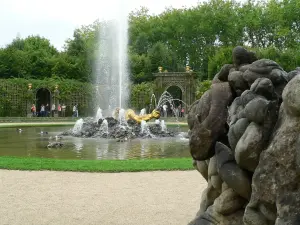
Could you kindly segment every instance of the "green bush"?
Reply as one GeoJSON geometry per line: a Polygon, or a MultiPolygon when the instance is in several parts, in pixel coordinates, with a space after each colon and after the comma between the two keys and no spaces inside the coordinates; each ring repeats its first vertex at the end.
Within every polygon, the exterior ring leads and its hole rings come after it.
{"type": "Polygon", "coordinates": [[[232,62],[232,51],[234,47],[222,47],[218,49],[217,49],[216,53],[211,57],[209,58],[208,67],[208,79],[213,79],[216,74],[217,74],[224,64],[231,64],[232,62]]]}
{"type": "Polygon", "coordinates": [[[151,99],[151,96],[154,92],[154,83],[152,82],[144,82],[140,84],[131,85],[130,104],[129,106],[133,109],[138,110],[139,110],[143,108],[149,108],[150,103],[151,99]]]}
{"type": "Polygon", "coordinates": [[[284,70],[288,72],[293,70],[300,65],[300,60],[299,49],[295,48],[296,49],[287,49],[281,50],[277,48],[273,47],[269,47],[269,48],[260,49],[256,50],[256,51],[258,58],[263,58],[270,59],[274,61],[280,65],[284,70]]]}
{"type": "Polygon", "coordinates": [[[201,82],[199,81],[197,82],[196,91],[196,99],[200,99],[203,94],[208,90],[210,89],[212,82],[211,80],[206,80],[201,82]]]}

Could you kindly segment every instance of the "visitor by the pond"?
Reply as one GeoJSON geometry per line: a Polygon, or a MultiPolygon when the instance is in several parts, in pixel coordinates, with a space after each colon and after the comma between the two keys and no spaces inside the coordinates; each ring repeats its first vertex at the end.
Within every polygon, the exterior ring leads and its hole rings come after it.
{"type": "Polygon", "coordinates": [[[66,104],[65,106],[64,102],[61,108],[62,112],[62,117],[65,117],[66,108],[66,104]]]}
{"type": "Polygon", "coordinates": [[[35,104],[32,104],[31,111],[33,117],[36,116],[36,109],[35,104]]]}
{"type": "Polygon", "coordinates": [[[73,107],[73,117],[78,117],[78,106],[76,103],[73,107]]]}
{"type": "Polygon", "coordinates": [[[48,117],[50,113],[50,107],[48,103],[47,102],[45,109],[45,113],[46,115],[44,116],[48,117]]]}
{"type": "Polygon", "coordinates": [[[45,107],[42,103],[40,111],[40,116],[43,117],[45,116],[45,107]]]}
{"type": "Polygon", "coordinates": [[[184,117],[184,114],[185,112],[183,107],[181,111],[181,116],[184,117]]]}
{"type": "Polygon", "coordinates": [[[55,104],[53,103],[51,108],[51,112],[53,118],[54,117],[55,111],[55,104]]]}
{"type": "Polygon", "coordinates": [[[78,104],[76,104],[76,117],[78,117],[78,104]]]}
{"type": "Polygon", "coordinates": [[[59,103],[57,108],[58,112],[58,116],[61,117],[61,109],[62,111],[61,106],[59,103]]]}
{"type": "Polygon", "coordinates": [[[171,103],[170,107],[170,111],[169,114],[171,117],[175,116],[175,111],[173,106],[171,103]]]}
{"type": "Polygon", "coordinates": [[[178,107],[179,117],[182,117],[182,111],[181,113],[182,108],[181,103],[178,107]]]}
{"type": "Polygon", "coordinates": [[[164,117],[167,117],[167,112],[168,106],[166,104],[164,105],[163,106],[164,117]]]}

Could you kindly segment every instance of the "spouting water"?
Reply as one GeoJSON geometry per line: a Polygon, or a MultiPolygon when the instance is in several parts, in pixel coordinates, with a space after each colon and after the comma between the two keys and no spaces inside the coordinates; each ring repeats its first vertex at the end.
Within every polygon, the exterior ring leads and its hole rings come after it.
{"type": "Polygon", "coordinates": [[[156,119],[155,122],[156,125],[160,125],[160,120],[158,119],[156,119]]]}
{"type": "Polygon", "coordinates": [[[102,113],[102,109],[99,107],[96,114],[95,121],[98,122],[100,118],[101,120],[103,117],[102,113]]]}
{"type": "Polygon", "coordinates": [[[153,98],[154,100],[154,107],[157,107],[156,97],[155,94],[152,94],[150,100],[150,111],[151,111],[155,108],[152,108],[153,102],[153,98]]]}
{"type": "Polygon", "coordinates": [[[140,111],[140,115],[145,115],[146,113],[146,109],[144,108],[140,111]]]}
{"type": "Polygon", "coordinates": [[[158,107],[163,105],[168,102],[169,103],[172,105],[174,105],[173,103],[174,101],[178,101],[184,104],[184,105],[188,105],[185,102],[179,99],[174,99],[171,94],[167,91],[164,91],[159,99],[157,106],[158,107]]]}
{"type": "Polygon", "coordinates": [[[142,120],[141,123],[141,133],[143,134],[150,135],[150,132],[149,127],[146,121],[142,120]]]}
{"type": "Polygon", "coordinates": [[[177,113],[176,110],[175,101],[182,102],[180,103],[184,104],[186,108],[187,106],[187,104],[183,101],[179,99],[173,99],[172,95],[169,92],[165,91],[164,91],[158,101],[156,108],[158,108],[164,105],[169,105],[173,114],[175,116],[176,122],[178,122],[179,112],[177,107],[177,113]]]}
{"type": "Polygon", "coordinates": [[[72,130],[72,133],[75,134],[80,134],[83,124],[83,119],[82,118],[78,120],[77,120],[72,130]]]}
{"type": "Polygon", "coordinates": [[[167,130],[165,123],[165,122],[163,119],[160,124],[161,128],[161,131],[164,132],[167,130]]]}
{"type": "Polygon", "coordinates": [[[99,47],[94,72],[96,85],[97,83],[98,94],[97,98],[100,102],[96,103],[104,109],[120,107],[126,108],[129,96],[128,88],[129,84],[128,57],[127,53],[128,39],[128,12],[126,6],[126,1],[120,0],[115,0],[113,8],[108,6],[106,10],[112,18],[110,21],[103,21],[100,26],[98,45],[99,47]]]}
{"type": "Polygon", "coordinates": [[[108,134],[109,133],[108,130],[108,123],[106,119],[104,119],[100,127],[100,134],[108,134]]]}
{"type": "Polygon", "coordinates": [[[119,119],[118,117],[120,125],[126,125],[126,119],[125,110],[124,109],[120,109],[119,112],[119,119]]]}

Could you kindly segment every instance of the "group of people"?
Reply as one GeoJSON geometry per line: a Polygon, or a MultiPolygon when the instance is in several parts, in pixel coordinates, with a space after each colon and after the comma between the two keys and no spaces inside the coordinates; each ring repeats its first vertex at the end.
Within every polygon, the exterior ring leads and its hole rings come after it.
{"type": "MultiPolygon", "coordinates": [[[[53,118],[54,117],[56,112],[57,112],[59,117],[65,117],[66,109],[66,105],[64,104],[60,105],[59,103],[56,110],[56,108],[55,104],[52,104],[51,109],[50,111],[50,107],[49,104],[43,105],[45,104],[42,104],[39,111],[37,111],[35,104],[32,104],[31,111],[33,117],[50,117],[50,114],[53,118]]],[[[78,118],[78,111],[77,106],[76,104],[77,113],[76,114],[78,118]]],[[[74,114],[74,108],[73,110],[73,116],[74,114]]]]}
{"type": "Polygon", "coordinates": [[[184,117],[184,112],[185,114],[184,107],[181,106],[181,104],[177,107],[178,106],[173,107],[173,106],[172,104],[169,108],[167,104],[164,104],[161,108],[160,106],[161,115],[164,117],[184,117]]]}

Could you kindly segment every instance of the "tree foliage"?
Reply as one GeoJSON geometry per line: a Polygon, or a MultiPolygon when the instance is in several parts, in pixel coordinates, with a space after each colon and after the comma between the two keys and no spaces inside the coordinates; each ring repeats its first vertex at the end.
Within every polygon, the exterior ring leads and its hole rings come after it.
{"type": "MultiPolygon", "coordinates": [[[[168,8],[159,15],[152,15],[147,8],[141,8],[129,14],[129,60],[131,81],[137,84],[154,80],[153,73],[157,72],[159,66],[169,71],[184,71],[185,65],[190,65],[192,70],[198,74],[200,80],[211,79],[217,72],[222,64],[231,62],[230,50],[233,46],[240,45],[253,49],[261,56],[277,61],[288,71],[299,65],[300,33],[300,0],[270,0],[262,1],[248,0],[241,3],[233,0],[212,0],[200,2],[196,7],[180,9],[168,8]]],[[[59,51],[52,46],[49,40],[38,36],[30,36],[24,39],[16,38],[8,45],[0,50],[0,78],[14,78],[37,79],[52,78],[75,79],[82,82],[89,82],[93,80],[93,71],[99,45],[99,30],[108,23],[105,21],[96,21],[92,24],[83,26],[75,30],[72,37],[67,40],[63,50],[59,51]]]]}

